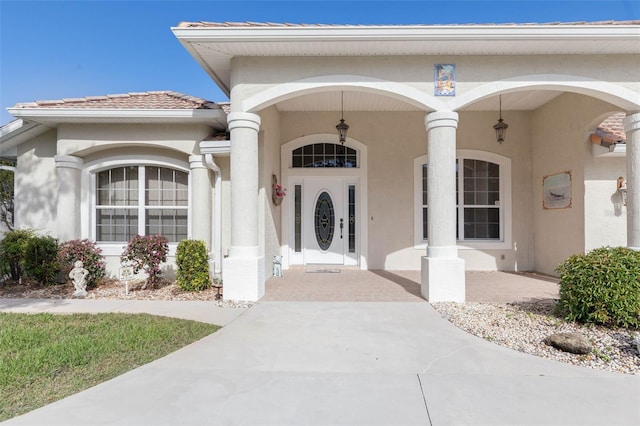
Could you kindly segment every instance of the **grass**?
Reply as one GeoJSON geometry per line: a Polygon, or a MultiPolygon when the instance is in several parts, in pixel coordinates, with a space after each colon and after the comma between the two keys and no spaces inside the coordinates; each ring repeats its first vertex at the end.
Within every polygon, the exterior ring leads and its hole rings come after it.
{"type": "Polygon", "coordinates": [[[161,357],[216,331],[218,326],[191,321],[141,314],[85,314],[63,315],[41,314],[36,315],[0,313],[0,421],[22,414],[93,386],[161,357]]]}

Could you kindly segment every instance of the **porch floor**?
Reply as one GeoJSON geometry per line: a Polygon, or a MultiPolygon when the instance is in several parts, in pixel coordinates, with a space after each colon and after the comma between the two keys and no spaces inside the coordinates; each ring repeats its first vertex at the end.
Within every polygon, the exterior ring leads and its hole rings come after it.
{"type": "MultiPolygon", "coordinates": [[[[294,268],[284,271],[283,277],[273,277],[266,281],[265,294],[261,301],[319,301],[370,302],[425,302],[420,293],[420,271],[394,271],[374,270],[368,271],[327,267],[323,269],[294,268]]],[[[466,271],[466,302],[503,303],[558,298],[558,279],[535,274],[502,272],[466,271]]]]}

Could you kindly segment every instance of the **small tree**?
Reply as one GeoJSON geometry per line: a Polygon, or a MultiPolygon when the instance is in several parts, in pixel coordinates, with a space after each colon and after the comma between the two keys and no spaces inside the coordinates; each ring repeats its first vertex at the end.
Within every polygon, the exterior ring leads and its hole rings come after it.
{"type": "Polygon", "coordinates": [[[81,240],[71,240],[60,244],[58,252],[58,261],[60,269],[64,272],[66,278],[73,267],[74,262],[79,260],[83,262],[83,267],[88,270],[87,283],[89,287],[94,287],[100,284],[101,280],[106,274],[105,264],[101,249],[94,242],[87,239],[81,240]]]}
{"type": "Polygon", "coordinates": [[[177,274],[177,284],[182,290],[189,291],[200,291],[210,287],[211,283],[209,275],[208,258],[207,250],[204,241],[196,240],[182,240],[178,245],[176,254],[177,274]]]}
{"type": "Polygon", "coordinates": [[[24,273],[24,264],[26,256],[26,250],[28,242],[35,237],[35,232],[30,229],[20,229],[10,231],[4,234],[4,238],[0,242],[0,275],[5,274],[9,274],[12,280],[18,281],[24,273]]]}
{"type": "Polygon", "coordinates": [[[142,269],[148,274],[148,278],[143,288],[150,284],[153,289],[159,283],[161,274],[160,263],[165,262],[168,251],[168,241],[166,237],[158,235],[152,236],[143,236],[137,235],[130,240],[121,257],[122,262],[130,261],[134,269],[134,273],[138,273],[142,269]]]}
{"type": "Polygon", "coordinates": [[[44,285],[50,285],[55,284],[56,276],[58,269],[57,257],[58,247],[57,239],[50,236],[36,236],[28,240],[25,251],[24,270],[29,277],[44,285]]]}

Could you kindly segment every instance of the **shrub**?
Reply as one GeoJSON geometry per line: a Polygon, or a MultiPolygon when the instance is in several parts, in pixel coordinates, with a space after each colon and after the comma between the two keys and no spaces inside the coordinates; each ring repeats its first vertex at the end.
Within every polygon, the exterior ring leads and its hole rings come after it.
{"type": "Polygon", "coordinates": [[[556,268],[560,275],[560,298],[559,305],[568,320],[626,327],[640,327],[640,253],[624,247],[602,247],[583,255],[575,255],[570,257],[556,268]]]}
{"type": "Polygon", "coordinates": [[[208,257],[206,246],[204,241],[196,240],[182,240],[178,245],[176,254],[177,274],[177,283],[180,289],[187,291],[200,291],[210,287],[211,284],[209,276],[208,257]]]}
{"type": "Polygon", "coordinates": [[[137,235],[129,241],[121,258],[122,262],[130,261],[134,269],[134,273],[138,273],[142,268],[148,275],[147,281],[143,287],[144,289],[148,285],[155,287],[160,280],[161,271],[160,266],[161,262],[166,262],[166,258],[168,251],[168,241],[166,237],[158,235],[154,236],[143,236],[137,235]]]}
{"type": "Polygon", "coordinates": [[[57,259],[58,245],[57,239],[50,236],[36,236],[28,240],[25,251],[24,268],[26,275],[44,285],[50,285],[55,284],[58,267],[57,259]]]}
{"type": "Polygon", "coordinates": [[[83,261],[83,266],[89,273],[87,277],[87,287],[94,287],[99,285],[106,274],[104,259],[101,249],[93,242],[87,239],[81,240],[70,240],[59,245],[58,256],[58,261],[59,267],[66,278],[74,266],[74,262],[78,260],[83,261]]]}
{"type": "Polygon", "coordinates": [[[29,240],[35,237],[35,232],[30,229],[17,229],[5,233],[2,241],[0,241],[0,275],[9,274],[12,279],[17,281],[21,278],[24,272],[24,264],[27,244],[29,240]]]}

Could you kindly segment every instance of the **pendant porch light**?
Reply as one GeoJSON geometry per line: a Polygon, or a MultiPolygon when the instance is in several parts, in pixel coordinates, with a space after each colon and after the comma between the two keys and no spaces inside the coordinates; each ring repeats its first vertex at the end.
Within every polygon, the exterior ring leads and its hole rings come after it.
{"type": "Polygon", "coordinates": [[[503,121],[501,113],[501,95],[499,95],[499,119],[498,121],[493,127],[496,133],[496,136],[497,142],[501,144],[505,140],[506,132],[508,125],[503,121]]]}
{"type": "Polygon", "coordinates": [[[349,125],[345,123],[344,117],[344,92],[341,92],[341,117],[340,122],[336,127],[339,133],[339,142],[344,145],[345,141],[346,143],[347,132],[349,128],[349,125]]]}

